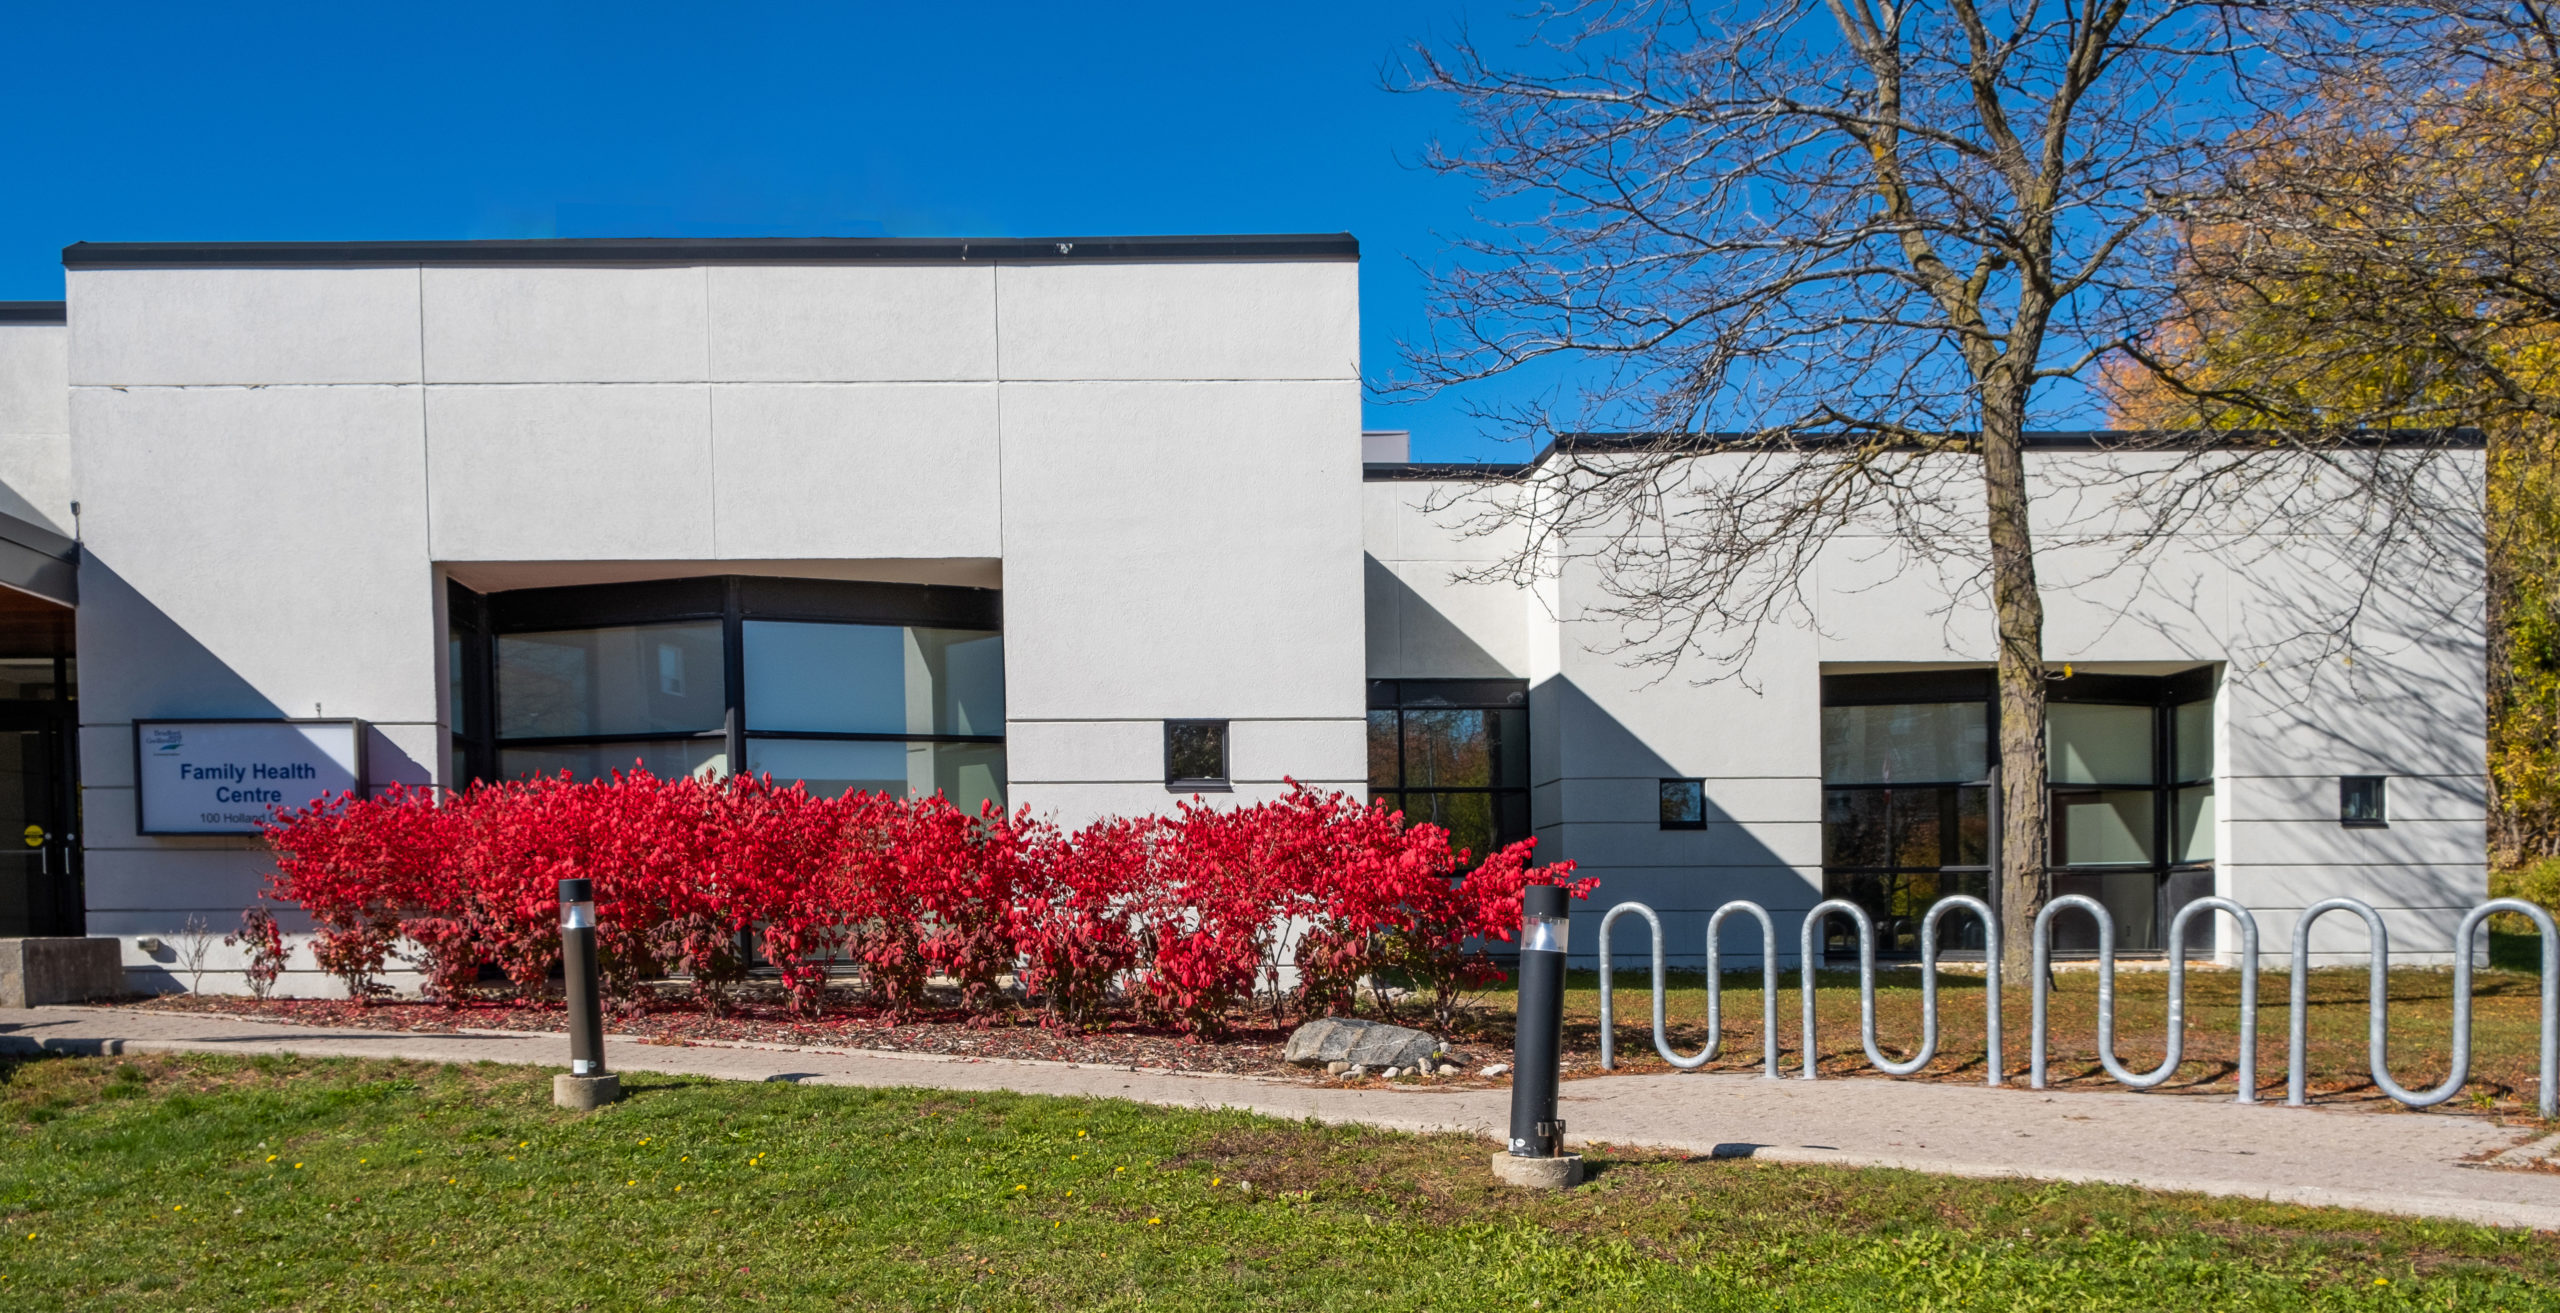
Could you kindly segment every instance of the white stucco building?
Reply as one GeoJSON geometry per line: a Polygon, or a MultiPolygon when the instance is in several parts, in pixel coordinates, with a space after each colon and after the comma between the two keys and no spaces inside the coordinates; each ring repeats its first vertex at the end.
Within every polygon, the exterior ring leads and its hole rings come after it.
{"type": "MultiPolygon", "coordinates": [[[[1872,904],[1901,948],[1926,897],[1980,879],[1990,622],[1844,539],[1820,566],[1810,615],[1764,635],[1749,679],[1700,683],[1625,666],[1573,567],[1537,589],[1455,580],[1505,540],[1461,533],[1451,501],[1517,489],[1524,468],[1411,466],[1393,435],[1361,434],[1357,243],[1328,235],[1027,241],[777,240],[81,245],[66,250],[66,302],[0,305],[0,694],[0,758],[26,782],[27,872],[0,880],[0,932],[117,936],[137,989],[171,986],[170,937],[192,917],[228,929],[268,869],[255,839],[142,825],[143,742],[195,722],[360,721],[362,782],[447,783],[537,769],[763,770],[823,787],[940,789],[1079,819],[1163,808],[1198,791],[1251,800],[1303,783],[1387,794],[1479,841],[1530,833],[1604,882],[1594,907],[1638,897],[1665,911],[1679,955],[1694,961],[1705,909],[1746,896],[1792,920],[1828,890],[1872,904]]],[[[2279,955],[2295,908],[2339,892],[2386,907],[2397,950],[2446,955],[2455,912],[2485,896],[2484,640],[2479,578],[2450,576],[2376,602],[2355,680],[2289,681],[2257,667],[2264,618],[2323,575],[2329,543],[2242,554],[2203,532],[2147,575],[2074,590],[2067,561],[2046,570],[2056,696],[2057,886],[2102,896],[2144,947],[2179,900],[2215,889],[2255,906],[2279,955]],[[2382,824],[2342,824],[2341,797],[2385,780],[2382,824]]],[[[2332,919],[2321,946],[2360,953],[2362,931],[2332,919]]],[[[2036,460],[2085,459],[2086,442],[2052,438],[2036,460]]]]}

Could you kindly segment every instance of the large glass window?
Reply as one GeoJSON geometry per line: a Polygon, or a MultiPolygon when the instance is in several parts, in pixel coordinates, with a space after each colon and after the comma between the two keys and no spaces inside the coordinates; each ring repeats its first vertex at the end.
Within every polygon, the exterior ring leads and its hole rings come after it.
{"type": "Polygon", "coordinates": [[[500,635],[496,641],[498,733],[504,739],[578,737],[720,730],[726,717],[724,644],[721,623],[715,621],[625,626],[500,635]]]}
{"type": "Polygon", "coordinates": [[[831,796],[849,791],[945,796],[968,810],[1005,800],[1003,661],[995,595],[982,590],[728,578],[475,595],[458,588],[451,603],[457,776],[508,777],[563,771],[585,779],[638,765],[661,777],[722,775],[742,767],[831,796]]]}
{"type": "Polygon", "coordinates": [[[1428,822],[1450,830],[1454,842],[1479,857],[1530,833],[1527,688],[1524,681],[1382,680],[1371,683],[1369,722],[1370,793],[1404,812],[1409,823],[1428,822]]]}
{"type": "MultiPolygon", "coordinates": [[[[1826,680],[1827,703],[1822,712],[1825,896],[1856,902],[1874,919],[1881,954],[1917,954],[1921,919],[1941,896],[1958,893],[1985,896],[1988,886],[1989,705],[1978,695],[1958,701],[1953,694],[1975,692],[1971,687],[1934,688],[1924,683],[1847,685],[1826,680]],[[1847,701],[1852,696],[1894,697],[1897,693],[1908,701],[1847,701]]],[[[1855,953],[1855,929],[1845,918],[1832,918],[1825,926],[1826,950],[1855,953]]],[[[1961,920],[1941,948],[1979,950],[1980,930],[1961,920]]]]}
{"type": "MultiPolygon", "coordinates": [[[[2211,889],[2214,754],[2209,672],[2164,679],[2089,674],[2052,683],[2047,716],[2051,892],[2089,896],[2108,909],[2121,947],[2136,950],[2164,949],[2169,920],[2181,906],[2211,889]]],[[[2095,951],[2096,933],[2087,918],[2067,915],[2056,922],[2054,944],[2062,951],[2095,951]]]]}
{"type": "MultiPolygon", "coordinates": [[[[1990,775],[1994,759],[1990,671],[1826,677],[1823,734],[1825,895],[1856,901],[1877,922],[1881,952],[1916,954],[1918,923],[1938,897],[1964,892],[1993,902],[1990,775]]],[[[2050,892],[2090,896],[2109,909],[2125,950],[2162,948],[2169,916],[2212,886],[2214,782],[2212,671],[2201,669],[2163,678],[2084,674],[2050,682],[2047,712],[2050,892]]],[[[2066,916],[2056,923],[2055,944],[2063,952],[2095,949],[2095,932],[2086,918],[2066,916]]],[[[1971,918],[1955,919],[1942,949],[1980,948],[1979,932],[1971,918]]],[[[1854,928],[1838,917],[1825,928],[1829,952],[1855,952],[1854,928]]]]}
{"type": "Polygon", "coordinates": [[[1004,722],[1001,636],[993,634],[935,628],[748,620],[743,624],[749,731],[1001,736],[1004,722]]]}

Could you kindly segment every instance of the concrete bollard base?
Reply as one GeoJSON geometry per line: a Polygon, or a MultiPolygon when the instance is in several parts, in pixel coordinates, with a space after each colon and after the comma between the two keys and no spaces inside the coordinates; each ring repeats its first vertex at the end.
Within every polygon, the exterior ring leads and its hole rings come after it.
{"type": "Polygon", "coordinates": [[[1583,1157],[1578,1154],[1563,1154],[1550,1158],[1520,1157],[1505,1151],[1497,1151],[1492,1154],[1492,1172],[1499,1182],[1519,1188],[1541,1190],[1564,1190],[1579,1185],[1583,1179],[1583,1157]]]}
{"type": "Polygon", "coordinates": [[[618,1074],[590,1076],[559,1074],[554,1078],[554,1101],[556,1106],[576,1111],[592,1111],[618,1100],[622,1096],[618,1074]]]}

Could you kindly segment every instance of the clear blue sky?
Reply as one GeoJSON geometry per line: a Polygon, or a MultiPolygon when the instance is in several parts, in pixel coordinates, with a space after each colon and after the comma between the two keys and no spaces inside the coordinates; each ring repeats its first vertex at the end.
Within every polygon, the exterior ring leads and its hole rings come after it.
{"type": "MultiPolygon", "coordinates": [[[[0,210],[0,300],[61,297],[60,247],[79,240],[232,240],[743,235],[1078,235],[1349,230],[1363,241],[1364,365],[1374,379],[1394,364],[1394,343],[1423,323],[1413,260],[1437,260],[1443,236],[1471,223],[1467,188],[1408,167],[1426,141],[1458,129],[1446,103],[1384,92],[1380,69],[1407,44],[1467,21],[1501,28],[1506,6],[1452,0],[1303,3],[1250,10],[1222,5],[514,4],[348,4],[320,5],[17,3],[0,15],[12,128],[1,140],[11,192],[0,210]]],[[[1476,431],[1451,401],[1388,407],[1371,398],[1369,426],[1413,429],[1418,459],[1518,458],[1476,431]]]]}

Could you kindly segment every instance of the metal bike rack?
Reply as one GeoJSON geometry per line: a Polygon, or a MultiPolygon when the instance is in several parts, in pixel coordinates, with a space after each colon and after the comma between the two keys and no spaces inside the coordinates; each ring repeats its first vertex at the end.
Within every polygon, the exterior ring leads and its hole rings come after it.
{"type": "Polygon", "coordinates": [[[1739,910],[1752,914],[1760,923],[1763,933],[1765,1078],[1775,1079],[1781,1075],[1777,1029],[1778,969],[1774,923],[1767,910],[1754,903],[1738,900],[1721,905],[1709,918],[1706,931],[1706,983],[1709,1037],[1700,1052],[1684,1059],[1668,1043],[1666,1016],[1667,985],[1662,924],[1653,909],[1639,902],[1620,903],[1604,915],[1599,932],[1601,1065],[1604,1070],[1615,1070],[1614,1004],[1611,931],[1618,917],[1632,912],[1650,923],[1652,934],[1652,1007],[1653,1039],[1657,1054],[1676,1069],[1693,1070],[1716,1058],[1721,1049],[1721,925],[1729,913],[1739,910]]]}
{"type": "Polygon", "coordinates": [[[1986,902],[1966,895],[1948,895],[1940,898],[1923,918],[1921,932],[1922,1042],[1914,1057],[1898,1062],[1883,1057],[1876,1040],[1874,929],[1865,909],[1845,900],[1828,900],[1807,911],[1800,933],[1800,987],[1804,1051],[1801,1079],[1817,1079],[1816,1008],[1816,937],[1825,916],[1833,911],[1848,914],[1857,928],[1859,942],[1861,1042],[1871,1065],[1888,1074],[1900,1076],[1916,1073],[1934,1058],[1939,1042],[1937,923],[1950,910],[1971,911],[1986,928],[1986,1084],[1996,1087],[2002,1083],[2000,944],[1998,924],[1986,902]]]}
{"type": "Polygon", "coordinates": [[[1780,970],[1774,921],[1764,906],[1745,900],[1733,900],[1722,905],[1711,914],[1706,927],[1706,959],[1708,1026],[1710,1031],[1707,1051],[1712,1056],[1721,1040],[1721,972],[1720,929],[1726,917],[1735,910],[1747,912],[1758,921],[1762,932],[1764,1079],[1782,1079],[1777,1019],[1780,970]]]}
{"type": "Polygon", "coordinates": [[[2075,907],[2091,914],[2099,930],[2099,994],[2097,1008],[2097,1050],[2108,1076],[2134,1089],[2154,1088],[2169,1080],[2182,1062],[2185,1012],[2185,937],[2190,920],[2200,914],[2219,910],[2234,917],[2241,935],[2241,996],[2236,1103],[2254,1103],[2257,1014],[2258,930],[2254,916],[2244,907],[2219,895],[2199,898],[2182,907],[2171,923],[2167,952],[2169,979],[2164,1060],[2152,1071],[2137,1074],[2124,1066],[2115,1054],[2115,926],[2105,906],[2082,895],[2063,895],[2050,900],[2034,922],[2030,1088],[2047,1089],[2051,921],[2061,911],[2075,907]]]}
{"type": "MultiPolygon", "coordinates": [[[[2349,910],[2365,922],[2369,937],[2368,1049],[2370,1073],[2377,1088],[2402,1105],[2422,1109],[2447,1102],[2468,1082],[2473,1015],[2471,938],[2489,916],[2508,912],[2528,918],[2541,933],[2538,1109],[2545,1119],[2560,1117],[2560,926],[2548,911],[2518,899],[2495,899],[2465,913],[2455,938],[2451,1071],[2441,1085],[2413,1093],[2392,1079],[2387,1062],[2389,942],[2380,912],[2358,899],[2333,897],[2306,908],[2293,930],[2286,1104],[2307,1104],[2308,953],[2312,925],[2326,913],[2349,910]]],[[[2105,906],[2083,895],[2052,898],[2034,921],[2030,1086],[2047,1089],[2052,919],[2067,909],[2088,912],[2098,929],[2097,1055],[2109,1078],[2134,1089],[2156,1088],[2171,1079],[2184,1059],[2186,944],[2191,921],[2217,912],[2231,916],[2239,929],[2240,996],[2236,1103],[2256,1103],[2260,932],[2254,914],[2232,899],[2209,895],[2184,905],[2171,921],[2167,943],[2168,995],[2164,1058],[2151,1071],[2132,1071],[2116,1057],[2116,927],[2105,906]]],[[[1825,900],[1806,912],[1800,931],[1803,1062],[1800,1079],[1817,1079],[1817,940],[1824,917],[1835,912],[1849,917],[1859,933],[1860,1042],[1872,1067],[1891,1075],[1913,1075],[1934,1058],[1940,1039],[1937,969],[1938,921],[1951,910],[1973,914],[1985,925],[1987,1085],[2002,1085],[2000,927],[1986,902],[1951,894],[1933,904],[1921,924],[1922,1038],[1915,1056],[1898,1062],[1885,1058],[1876,1039],[1875,925],[1863,908],[1845,900],[1825,900]]],[[[1621,915],[1640,915],[1651,925],[1653,1035],[1656,1052],[1675,1069],[1694,1070],[1719,1055],[1721,1044],[1721,928],[1730,913],[1746,912],[1760,922],[1763,943],[1765,1076],[1781,1076],[1777,1019],[1778,967],[1774,918],[1759,904],[1735,899],[1717,908],[1706,925],[1708,1040],[1700,1052],[1683,1058],[1669,1044],[1666,1018],[1667,982],[1662,923],[1651,907],[1632,901],[1610,908],[1599,927],[1601,1066],[1615,1069],[1614,988],[1610,932],[1621,915]]]]}
{"type": "Polygon", "coordinates": [[[2451,1069],[2445,1081],[2432,1089],[2413,1092],[2399,1085],[2387,1070],[2388,932],[2378,910],[2353,898],[2330,898],[2306,907],[2296,925],[2292,941],[2287,1106],[2307,1104],[2307,1032],[2309,935],[2315,920],[2337,910],[2354,912],[2367,926],[2369,937],[2368,1051],[2370,1074],[2377,1088],[2402,1105],[2419,1109],[2447,1102],[2467,1083],[2473,1011],[2470,938],[2488,916],[2504,911],[2522,915],[2534,922],[2541,935],[2539,1112],[2546,1120],[2560,1115],[2560,934],[2551,915],[2538,906],[2515,899],[2495,899],[2466,913],[2455,938],[2451,1069]]]}

